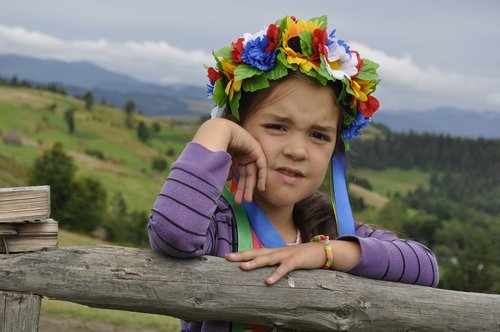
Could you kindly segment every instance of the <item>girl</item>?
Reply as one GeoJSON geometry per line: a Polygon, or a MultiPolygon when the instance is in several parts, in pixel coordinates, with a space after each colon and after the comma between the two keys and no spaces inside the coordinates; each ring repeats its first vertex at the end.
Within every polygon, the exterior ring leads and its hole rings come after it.
{"type": "MultiPolygon", "coordinates": [[[[296,269],[332,269],[371,278],[434,286],[438,284],[438,271],[435,256],[429,249],[419,243],[399,239],[392,233],[376,230],[363,223],[354,223],[347,196],[344,159],[348,141],[358,136],[378,107],[378,102],[371,94],[379,81],[376,71],[377,65],[359,55],[331,33],[327,34],[325,16],[307,21],[287,16],[254,35],[248,34],[215,53],[216,68],[208,68],[209,92],[216,104],[211,119],[203,124],[175,163],[152,209],[148,227],[152,248],[173,257],[195,257],[203,255],[216,255],[241,264],[243,271],[266,266],[278,266],[265,282],[271,286],[287,273],[296,269]],[[328,171],[332,183],[329,197],[317,191],[328,171]],[[231,193],[224,187],[227,179],[232,179],[231,193]]],[[[208,321],[191,323],[182,322],[182,329],[190,331],[229,331],[231,323],[208,321]]]]}

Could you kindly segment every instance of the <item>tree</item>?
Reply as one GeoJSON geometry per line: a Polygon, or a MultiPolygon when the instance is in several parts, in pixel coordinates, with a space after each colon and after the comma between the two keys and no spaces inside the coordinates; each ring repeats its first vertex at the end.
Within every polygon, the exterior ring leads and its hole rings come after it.
{"type": "Polygon", "coordinates": [[[75,109],[72,107],[65,112],[64,115],[65,120],[68,126],[68,130],[69,134],[73,134],[75,130],[75,119],[74,112],[75,114],[75,109]]]}
{"type": "Polygon", "coordinates": [[[125,245],[131,245],[145,247],[149,246],[147,231],[147,224],[148,216],[146,212],[136,210],[129,212],[127,204],[121,193],[117,193],[113,198],[109,211],[109,217],[103,225],[106,230],[106,236],[108,241],[119,242],[125,245]]]}
{"type": "Polygon", "coordinates": [[[72,183],[77,169],[72,158],[65,153],[60,142],[54,144],[50,150],[45,151],[42,155],[35,159],[33,166],[30,173],[29,185],[49,185],[51,189],[51,213],[54,219],[63,221],[60,217],[64,215],[64,211],[72,195],[72,183]]]}
{"type": "Polygon", "coordinates": [[[154,122],[152,125],[152,129],[155,134],[159,133],[161,131],[161,127],[159,123],[158,122],[154,122]]]}
{"type": "Polygon", "coordinates": [[[144,121],[140,121],[139,124],[137,131],[138,138],[143,142],[147,142],[149,140],[150,136],[149,130],[144,121]]]}
{"type": "Polygon", "coordinates": [[[128,128],[132,128],[133,126],[133,115],[135,111],[136,106],[134,101],[132,100],[128,100],[124,106],[123,108],[126,114],[126,125],[128,128]]]}
{"type": "Polygon", "coordinates": [[[91,91],[87,91],[84,95],[83,98],[85,102],[85,106],[88,111],[92,111],[92,109],[94,102],[94,96],[91,91]]]}
{"type": "Polygon", "coordinates": [[[71,190],[72,190],[69,201],[62,212],[60,221],[69,229],[80,232],[91,233],[106,217],[106,192],[101,183],[97,180],[89,178],[83,178],[77,179],[71,184],[71,190]]]}

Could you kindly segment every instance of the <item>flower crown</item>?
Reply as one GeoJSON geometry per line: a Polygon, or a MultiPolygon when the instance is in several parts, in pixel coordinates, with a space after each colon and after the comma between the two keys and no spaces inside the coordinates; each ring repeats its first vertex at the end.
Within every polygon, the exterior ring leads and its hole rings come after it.
{"type": "Polygon", "coordinates": [[[337,81],[343,82],[337,99],[340,105],[348,111],[344,118],[344,126],[342,137],[347,149],[348,142],[360,135],[360,131],[368,125],[373,114],[379,107],[379,101],[371,95],[380,81],[376,72],[378,65],[370,60],[362,59],[357,51],[351,50],[345,42],[336,38],[334,29],[328,36],[326,28],[327,24],[326,15],[306,21],[287,16],[255,34],[247,34],[233,42],[231,46],[225,47],[213,53],[217,67],[208,67],[208,77],[211,82],[207,85],[208,95],[216,105],[212,111],[212,117],[219,117],[231,114],[239,120],[239,103],[242,91],[253,92],[269,87],[270,81],[280,79],[297,70],[318,80],[322,85],[337,81]]]}

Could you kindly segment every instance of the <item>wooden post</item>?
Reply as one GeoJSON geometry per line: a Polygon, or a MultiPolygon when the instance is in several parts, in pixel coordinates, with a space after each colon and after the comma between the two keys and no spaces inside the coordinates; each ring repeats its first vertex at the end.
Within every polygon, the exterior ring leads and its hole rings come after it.
{"type": "Polygon", "coordinates": [[[34,332],[38,331],[41,301],[41,296],[32,294],[27,294],[12,292],[6,292],[0,291],[0,332],[34,332]]]}

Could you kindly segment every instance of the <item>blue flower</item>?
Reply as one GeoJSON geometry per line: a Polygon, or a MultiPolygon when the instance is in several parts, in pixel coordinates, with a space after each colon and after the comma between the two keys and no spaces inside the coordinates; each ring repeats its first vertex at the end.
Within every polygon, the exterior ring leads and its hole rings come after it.
{"type": "Polygon", "coordinates": [[[362,113],[358,113],[355,118],[354,121],[345,128],[342,133],[342,137],[345,143],[346,142],[353,140],[362,133],[360,131],[366,127],[370,122],[370,118],[365,118],[362,113]]]}
{"type": "Polygon", "coordinates": [[[215,82],[214,81],[210,81],[210,83],[206,85],[207,87],[207,98],[212,98],[215,86],[215,82]]]}
{"type": "Polygon", "coordinates": [[[267,35],[250,40],[247,41],[243,52],[242,59],[244,62],[265,72],[270,70],[275,67],[276,59],[276,52],[274,51],[266,53],[265,51],[267,47],[268,41],[267,35]]]}

